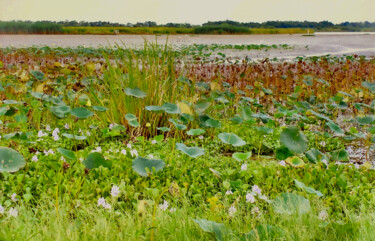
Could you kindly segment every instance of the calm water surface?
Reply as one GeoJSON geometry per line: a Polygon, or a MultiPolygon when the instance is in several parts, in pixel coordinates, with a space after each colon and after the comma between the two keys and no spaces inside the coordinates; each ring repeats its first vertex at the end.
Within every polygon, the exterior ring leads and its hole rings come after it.
{"type": "Polygon", "coordinates": [[[141,47],[145,39],[163,44],[167,41],[174,46],[180,46],[194,44],[276,44],[285,44],[295,47],[290,50],[279,49],[266,51],[262,50],[239,51],[235,50],[225,51],[227,56],[236,57],[264,58],[265,57],[289,58],[299,56],[315,56],[331,54],[339,56],[344,55],[355,54],[364,55],[368,57],[375,56],[375,33],[318,33],[314,36],[304,36],[299,34],[289,35],[175,35],[169,36],[137,35],[0,35],[0,46],[5,47],[12,46],[16,47],[39,46],[47,45],[52,46],[72,47],[81,46],[92,47],[107,46],[116,44],[134,47],[141,47]]]}

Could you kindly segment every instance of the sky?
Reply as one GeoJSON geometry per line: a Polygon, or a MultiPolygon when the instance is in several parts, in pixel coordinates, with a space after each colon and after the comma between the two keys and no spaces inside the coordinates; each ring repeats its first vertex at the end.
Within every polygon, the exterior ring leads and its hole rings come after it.
{"type": "Polygon", "coordinates": [[[148,21],[154,21],[161,25],[169,22],[180,23],[202,24],[208,21],[226,20],[228,19],[243,22],[262,22],[271,20],[316,21],[328,20],[334,23],[366,21],[375,22],[375,0],[183,0],[70,0],[0,0],[0,20],[6,21],[11,20],[45,20],[60,21],[66,20],[89,21],[106,21],[124,23],[132,23],[148,21]]]}

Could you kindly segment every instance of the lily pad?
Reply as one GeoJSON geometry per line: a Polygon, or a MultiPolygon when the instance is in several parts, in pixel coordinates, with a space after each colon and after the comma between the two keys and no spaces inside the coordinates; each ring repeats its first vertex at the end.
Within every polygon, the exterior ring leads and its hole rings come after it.
{"type": "Polygon", "coordinates": [[[240,162],[250,158],[252,155],[252,153],[251,152],[243,153],[236,152],[234,153],[233,153],[232,157],[238,161],[240,161],[240,162]]]}
{"type": "Polygon", "coordinates": [[[332,132],[342,135],[342,134],[346,134],[345,133],[338,125],[331,121],[327,122],[326,125],[330,128],[332,132]]]}
{"type": "Polygon", "coordinates": [[[271,202],[273,208],[276,213],[292,215],[293,214],[297,214],[301,215],[310,212],[310,208],[311,209],[309,200],[299,195],[292,193],[283,193],[271,202]]]}
{"type": "Polygon", "coordinates": [[[129,96],[132,96],[138,98],[144,98],[148,95],[147,94],[138,88],[126,88],[125,90],[125,94],[129,96]]]}
{"type": "Polygon", "coordinates": [[[292,156],[294,157],[290,157],[285,160],[285,162],[292,166],[297,168],[302,167],[305,165],[305,164],[302,159],[298,158],[300,157],[292,156]]]}
{"type": "Polygon", "coordinates": [[[280,140],[281,144],[288,148],[291,152],[296,153],[302,153],[307,149],[308,145],[308,141],[306,137],[303,133],[300,133],[299,129],[295,127],[290,127],[283,130],[280,136],[280,140]]]}
{"type": "Polygon", "coordinates": [[[132,166],[133,170],[137,173],[142,176],[147,177],[150,173],[151,172],[155,171],[155,173],[159,172],[160,171],[164,168],[165,164],[163,160],[155,159],[149,159],[141,157],[138,157],[133,161],[132,166]]]}
{"type": "Polygon", "coordinates": [[[318,191],[311,187],[307,187],[304,183],[299,181],[296,179],[294,179],[295,185],[300,188],[304,190],[306,192],[310,194],[315,194],[320,197],[321,197],[325,196],[319,191],[318,191]]]}
{"type": "Polygon", "coordinates": [[[74,152],[71,151],[63,148],[57,148],[58,153],[59,152],[65,157],[69,159],[74,160],[76,159],[76,157],[74,153],[74,152]]]}
{"type": "Polygon", "coordinates": [[[198,128],[199,129],[191,129],[185,133],[188,135],[191,136],[201,135],[205,133],[206,131],[202,129],[198,128]]]}
{"type": "Polygon", "coordinates": [[[71,111],[71,115],[72,115],[80,119],[85,119],[90,117],[94,115],[94,113],[87,109],[83,107],[77,107],[79,108],[75,108],[71,111]]]}
{"type": "Polygon", "coordinates": [[[325,154],[314,148],[310,150],[305,153],[305,155],[309,161],[316,164],[318,162],[324,160],[328,160],[328,158],[325,154]]]}
{"type": "Polygon", "coordinates": [[[56,116],[61,119],[66,117],[70,112],[71,111],[70,107],[65,105],[60,105],[62,106],[54,106],[50,107],[50,111],[56,116]]]}
{"type": "Polygon", "coordinates": [[[242,146],[246,144],[247,143],[235,134],[231,133],[220,133],[218,136],[222,142],[226,143],[224,144],[229,144],[235,146],[242,146]]]}
{"type": "Polygon", "coordinates": [[[171,114],[180,114],[181,112],[178,106],[178,105],[170,103],[166,103],[162,105],[162,108],[166,113],[171,114]]]}
{"type": "Polygon", "coordinates": [[[96,111],[103,112],[108,110],[108,108],[101,106],[92,106],[92,108],[96,111]]]}
{"type": "Polygon", "coordinates": [[[23,156],[18,152],[10,148],[4,147],[0,147],[0,172],[15,172],[25,166],[26,162],[23,156]]]}
{"type": "Polygon", "coordinates": [[[228,235],[230,230],[223,224],[212,221],[211,221],[204,219],[194,219],[194,222],[197,223],[202,230],[209,233],[213,233],[216,239],[216,240],[221,241],[226,240],[226,236],[228,235]]]}
{"type": "Polygon", "coordinates": [[[126,113],[125,118],[128,122],[129,125],[134,127],[138,127],[140,124],[137,119],[137,117],[133,114],[127,114],[126,113]]]}
{"type": "Polygon", "coordinates": [[[101,166],[108,168],[111,168],[111,163],[105,160],[102,154],[101,154],[97,152],[92,152],[94,153],[90,153],[83,162],[86,168],[91,169],[98,168],[101,166]]]}
{"type": "Polygon", "coordinates": [[[176,143],[176,149],[180,150],[181,151],[187,155],[191,157],[196,158],[200,156],[204,155],[204,149],[197,147],[187,147],[185,144],[181,143],[176,143]]]}

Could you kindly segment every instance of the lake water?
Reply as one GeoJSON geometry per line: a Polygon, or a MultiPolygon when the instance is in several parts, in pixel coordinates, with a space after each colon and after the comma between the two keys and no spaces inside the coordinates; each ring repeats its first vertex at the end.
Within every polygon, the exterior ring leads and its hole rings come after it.
{"type": "Polygon", "coordinates": [[[19,47],[33,46],[34,45],[41,46],[45,45],[54,46],[70,47],[83,46],[90,47],[107,46],[116,44],[134,47],[139,47],[143,45],[145,39],[149,41],[156,41],[162,45],[167,41],[174,46],[178,46],[194,44],[273,44],[285,44],[295,47],[290,50],[281,49],[265,51],[266,50],[236,51],[238,50],[224,51],[228,57],[239,57],[262,58],[266,57],[273,58],[290,58],[298,56],[317,56],[330,54],[339,56],[353,54],[364,55],[368,57],[375,57],[375,33],[316,33],[315,36],[304,36],[300,34],[286,35],[174,35],[170,36],[138,35],[0,35],[0,47],[6,47],[10,46],[19,47]]]}

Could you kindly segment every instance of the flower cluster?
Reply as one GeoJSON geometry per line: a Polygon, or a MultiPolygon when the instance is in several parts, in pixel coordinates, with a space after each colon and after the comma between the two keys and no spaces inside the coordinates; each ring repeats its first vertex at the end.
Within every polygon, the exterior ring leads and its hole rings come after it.
{"type": "Polygon", "coordinates": [[[111,205],[105,201],[106,200],[102,197],[101,196],[98,200],[98,207],[101,206],[106,209],[110,210],[111,209],[111,205]]]}

